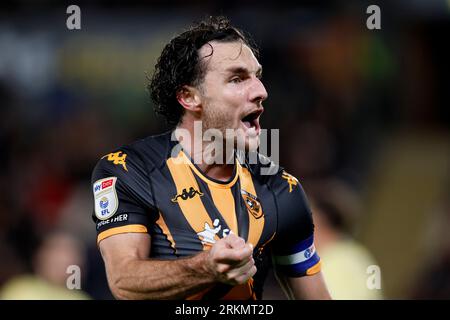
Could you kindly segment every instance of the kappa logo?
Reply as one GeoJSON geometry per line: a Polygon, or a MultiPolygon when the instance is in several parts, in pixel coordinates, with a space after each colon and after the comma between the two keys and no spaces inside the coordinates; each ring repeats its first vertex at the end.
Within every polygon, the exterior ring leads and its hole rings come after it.
{"type": "Polygon", "coordinates": [[[124,169],[126,171],[128,171],[126,164],[126,160],[127,154],[123,153],[122,155],[122,151],[119,151],[115,153],[110,153],[102,157],[102,159],[106,157],[107,157],[107,160],[113,162],[113,164],[117,165],[121,165],[124,169]]]}
{"type": "Polygon", "coordinates": [[[191,186],[188,192],[186,189],[183,189],[182,193],[181,194],[177,194],[173,199],[170,200],[173,202],[178,202],[179,197],[180,198],[183,200],[191,199],[195,197],[196,195],[203,196],[203,193],[197,190],[196,190],[192,187],[191,186]]]}
{"type": "Polygon", "coordinates": [[[254,218],[257,219],[261,218],[263,215],[262,209],[260,203],[257,198],[257,197],[251,194],[244,190],[241,190],[241,193],[247,208],[254,218]]]}
{"type": "Polygon", "coordinates": [[[299,182],[298,179],[293,176],[289,174],[285,171],[283,171],[282,176],[283,179],[287,179],[286,180],[289,185],[289,193],[291,193],[293,189],[293,186],[297,186],[299,182]]]}

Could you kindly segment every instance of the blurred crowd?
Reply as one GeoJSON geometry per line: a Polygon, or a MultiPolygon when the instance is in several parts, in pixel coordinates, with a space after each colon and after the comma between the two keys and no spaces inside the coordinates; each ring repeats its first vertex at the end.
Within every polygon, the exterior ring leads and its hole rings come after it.
{"type": "MultiPolygon", "coordinates": [[[[324,273],[334,299],[424,298],[450,298],[450,242],[446,228],[450,221],[450,113],[449,50],[445,43],[450,29],[450,6],[447,1],[417,1],[415,7],[404,0],[381,4],[382,30],[366,29],[366,2],[354,1],[338,4],[277,7],[264,1],[240,5],[236,2],[209,4],[195,1],[190,5],[176,0],[170,5],[135,5],[129,7],[81,4],[83,29],[69,32],[65,27],[65,7],[47,9],[45,0],[32,10],[23,2],[5,8],[0,14],[0,238],[0,299],[111,299],[101,258],[97,248],[95,226],[91,218],[93,207],[90,174],[97,160],[116,147],[167,129],[163,120],[155,115],[145,89],[146,80],[164,43],[185,26],[209,13],[224,13],[238,26],[253,35],[261,51],[260,61],[264,69],[263,81],[269,94],[262,120],[263,127],[280,129],[280,164],[300,180],[310,200],[316,227],[316,244],[324,266],[324,273]],[[379,265],[381,272],[381,289],[367,288],[368,266],[379,265]],[[68,266],[80,266],[80,289],[67,290],[68,266]]],[[[264,298],[283,298],[273,279],[268,279],[264,298]]]]}

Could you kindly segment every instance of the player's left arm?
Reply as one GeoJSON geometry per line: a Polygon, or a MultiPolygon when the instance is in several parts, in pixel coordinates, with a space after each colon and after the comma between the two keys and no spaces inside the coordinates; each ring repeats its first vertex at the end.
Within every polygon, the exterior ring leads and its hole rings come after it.
{"type": "Polygon", "coordinates": [[[321,271],[321,261],[314,245],[314,227],[312,215],[306,196],[298,180],[292,176],[283,171],[272,178],[272,189],[275,193],[278,205],[278,215],[277,238],[273,244],[273,255],[275,274],[281,286],[284,290],[289,299],[312,299],[316,300],[327,299],[331,299],[321,271]]]}
{"type": "Polygon", "coordinates": [[[328,290],[321,271],[313,275],[300,277],[287,277],[281,274],[277,274],[278,281],[283,288],[286,294],[290,299],[301,300],[327,300],[331,299],[331,297],[328,290]]]}

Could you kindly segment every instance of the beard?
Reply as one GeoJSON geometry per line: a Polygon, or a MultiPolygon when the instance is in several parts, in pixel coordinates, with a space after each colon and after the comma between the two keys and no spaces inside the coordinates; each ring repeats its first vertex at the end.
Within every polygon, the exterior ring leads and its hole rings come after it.
{"type": "MultiPolygon", "coordinates": [[[[222,141],[216,141],[217,144],[222,144],[223,150],[227,150],[231,147],[232,149],[241,150],[245,152],[256,151],[259,145],[259,136],[248,136],[248,131],[247,133],[240,127],[236,129],[234,125],[235,121],[230,113],[222,109],[211,104],[205,104],[203,111],[202,127],[203,133],[207,132],[209,130],[218,130],[223,138],[222,141]]],[[[229,156],[227,152],[227,158],[229,156]]]]}
{"type": "Polygon", "coordinates": [[[202,127],[203,133],[210,129],[214,129],[219,130],[225,138],[227,129],[232,129],[232,125],[233,121],[230,116],[226,111],[216,107],[212,106],[214,105],[206,104],[203,109],[202,127]]]}

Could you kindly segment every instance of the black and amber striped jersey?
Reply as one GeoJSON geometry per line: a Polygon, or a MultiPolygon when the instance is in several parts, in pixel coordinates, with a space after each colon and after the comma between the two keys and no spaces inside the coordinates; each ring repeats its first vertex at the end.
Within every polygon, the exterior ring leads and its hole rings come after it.
{"type": "Polygon", "coordinates": [[[274,264],[279,272],[291,277],[295,277],[316,274],[320,269],[320,260],[314,248],[312,215],[302,188],[298,180],[260,155],[256,157],[257,161],[249,161],[249,155],[241,156],[237,151],[233,174],[229,181],[224,182],[215,180],[205,175],[181,148],[177,140],[173,141],[170,133],[149,137],[118,149],[100,159],[93,172],[92,179],[94,199],[94,219],[97,231],[97,242],[116,234],[133,232],[147,233],[152,237],[150,258],[173,259],[191,256],[203,250],[208,250],[216,241],[232,232],[253,245],[257,274],[245,284],[233,287],[229,285],[219,284],[187,299],[257,299],[262,297],[263,283],[269,267],[274,264]],[[269,174],[262,169],[274,171],[269,174]]]}

